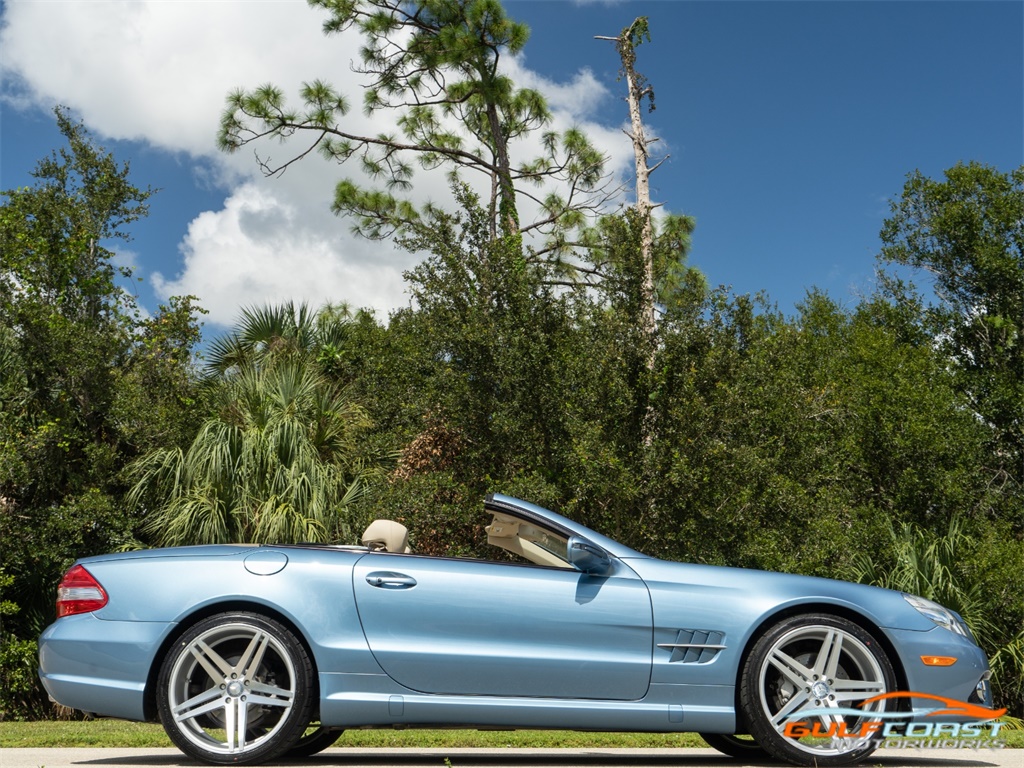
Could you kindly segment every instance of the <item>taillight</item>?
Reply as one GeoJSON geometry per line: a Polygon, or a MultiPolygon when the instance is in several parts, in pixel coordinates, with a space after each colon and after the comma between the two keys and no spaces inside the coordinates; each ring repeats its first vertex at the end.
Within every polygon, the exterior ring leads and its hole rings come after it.
{"type": "Polygon", "coordinates": [[[97,580],[82,565],[75,565],[64,576],[58,588],[58,594],[56,604],[58,618],[71,615],[91,612],[104,607],[108,601],[108,596],[97,580]]]}

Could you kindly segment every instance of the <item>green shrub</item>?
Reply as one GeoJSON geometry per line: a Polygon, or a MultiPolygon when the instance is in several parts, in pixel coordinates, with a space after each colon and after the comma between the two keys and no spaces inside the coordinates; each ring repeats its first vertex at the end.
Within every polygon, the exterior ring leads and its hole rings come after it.
{"type": "Polygon", "coordinates": [[[41,689],[37,675],[37,645],[35,641],[22,640],[6,635],[0,638],[0,720],[31,720],[43,718],[51,714],[45,695],[41,689]]]}

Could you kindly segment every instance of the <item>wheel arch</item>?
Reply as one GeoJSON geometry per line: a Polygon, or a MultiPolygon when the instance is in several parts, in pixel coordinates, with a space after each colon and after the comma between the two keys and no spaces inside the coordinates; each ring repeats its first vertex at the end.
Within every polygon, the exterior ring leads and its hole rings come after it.
{"type": "Polygon", "coordinates": [[[807,614],[831,614],[853,622],[866,631],[880,643],[893,669],[898,687],[905,690],[908,685],[907,678],[902,659],[891,641],[878,624],[862,613],[844,605],[826,602],[812,602],[784,606],[764,616],[749,636],[742,650],[736,673],[734,706],[737,720],[737,732],[742,733],[747,724],[741,722],[743,715],[739,700],[743,673],[750,653],[760,638],[772,627],[779,622],[792,617],[807,614]]]}
{"type": "Polygon", "coordinates": [[[235,611],[254,613],[275,620],[287,628],[303,645],[313,669],[313,692],[314,710],[318,717],[320,696],[318,662],[311,643],[303,630],[288,616],[274,607],[257,601],[241,600],[233,600],[200,606],[190,613],[182,617],[160,645],[151,663],[144,690],[143,708],[146,721],[154,721],[158,720],[156,703],[157,681],[164,658],[173,644],[198,622],[217,614],[235,611]]]}

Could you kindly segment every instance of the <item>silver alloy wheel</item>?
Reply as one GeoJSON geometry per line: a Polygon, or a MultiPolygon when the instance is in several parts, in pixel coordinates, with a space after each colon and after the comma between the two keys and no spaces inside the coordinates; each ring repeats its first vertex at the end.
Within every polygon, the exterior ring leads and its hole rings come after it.
{"type": "Polygon", "coordinates": [[[295,700],[297,675],[292,655],[279,638],[266,629],[248,621],[232,621],[213,626],[187,641],[178,651],[167,681],[167,705],[179,732],[186,740],[203,751],[228,755],[239,755],[255,751],[275,738],[287,722],[295,700]]]}
{"type": "Polygon", "coordinates": [[[896,690],[896,674],[883,647],[867,629],[849,619],[828,613],[810,613],[783,618],[757,639],[747,656],[739,683],[740,717],[755,741],[775,758],[797,765],[831,768],[853,764],[867,758],[881,743],[877,733],[889,701],[878,697],[896,690]]]}

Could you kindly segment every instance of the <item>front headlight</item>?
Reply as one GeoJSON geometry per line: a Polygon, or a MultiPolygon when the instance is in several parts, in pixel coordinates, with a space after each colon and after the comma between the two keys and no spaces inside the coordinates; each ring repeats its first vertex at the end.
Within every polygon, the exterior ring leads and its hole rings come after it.
{"type": "Polygon", "coordinates": [[[920,613],[938,625],[945,628],[974,642],[973,636],[966,624],[953,612],[938,604],[922,597],[903,593],[904,599],[920,613]]]}

